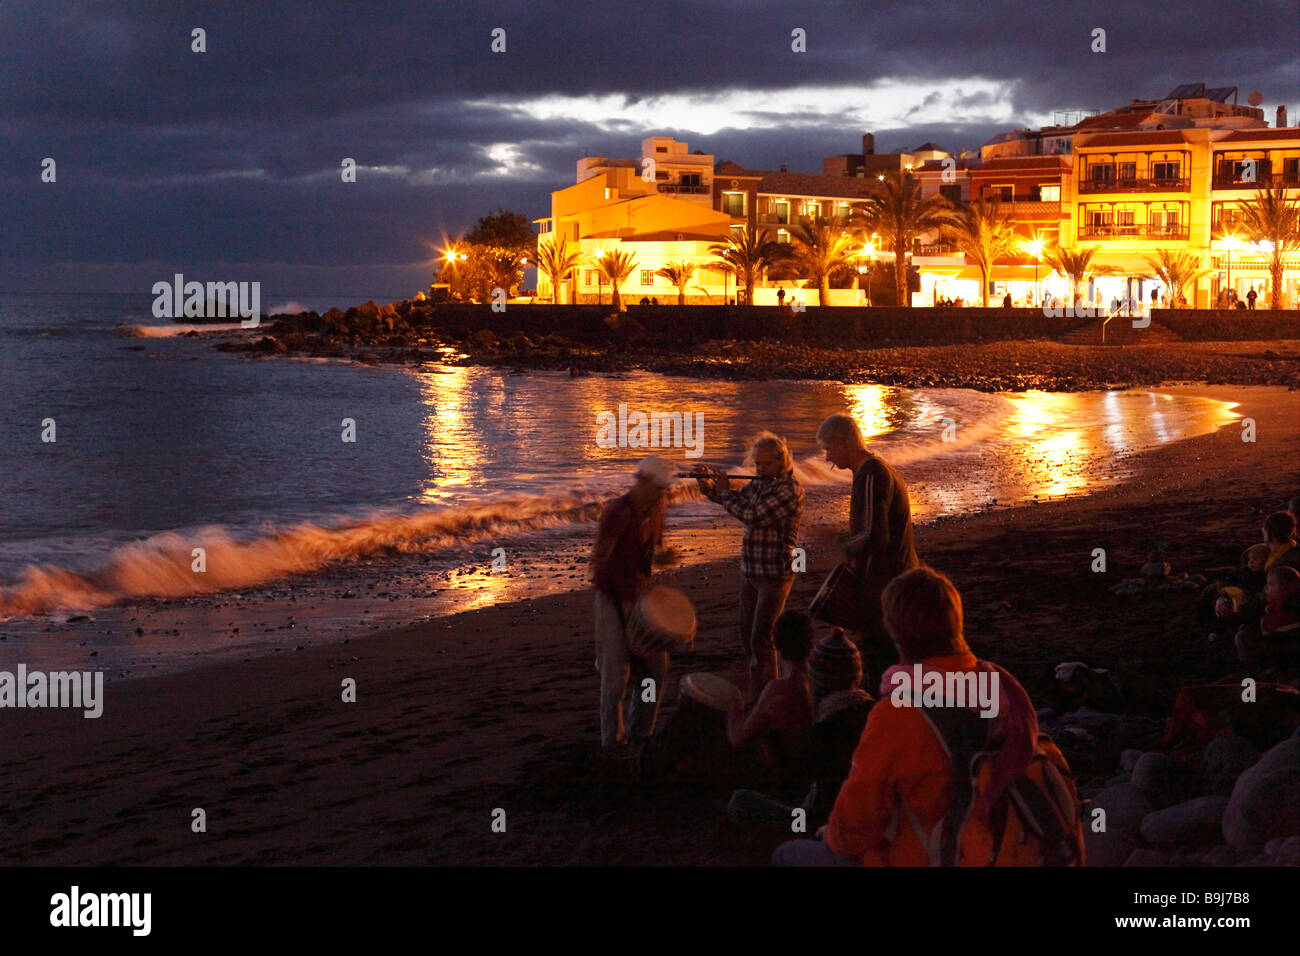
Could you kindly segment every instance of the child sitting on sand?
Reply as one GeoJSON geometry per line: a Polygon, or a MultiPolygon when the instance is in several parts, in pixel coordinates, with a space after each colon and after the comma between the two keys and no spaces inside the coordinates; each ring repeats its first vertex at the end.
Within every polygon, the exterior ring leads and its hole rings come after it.
{"type": "Polygon", "coordinates": [[[813,636],[812,622],[805,613],[786,611],[777,620],[774,630],[774,643],[780,659],[780,676],[766,685],[748,716],[744,715],[741,704],[737,703],[728,717],[728,737],[734,749],[750,753],[763,768],[781,777],[787,777],[801,770],[808,746],[814,711],[807,667],[813,636]]]}
{"type": "Polygon", "coordinates": [[[1300,572],[1288,566],[1276,566],[1268,572],[1265,590],[1266,609],[1257,627],[1245,626],[1238,633],[1236,642],[1240,659],[1247,665],[1265,667],[1279,667],[1288,672],[1294,672],[1300,664],[1300,572]]]}

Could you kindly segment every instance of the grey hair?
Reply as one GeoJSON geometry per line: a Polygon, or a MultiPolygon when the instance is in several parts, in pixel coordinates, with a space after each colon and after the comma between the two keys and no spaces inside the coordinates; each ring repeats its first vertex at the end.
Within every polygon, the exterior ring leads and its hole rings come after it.
{"type": "Polygon", "coordinates": [[[761,447],[776,450],[781,457],[783,471],[789,471],[794,467],[793,458],[784,439],[769,431],[762,431],[755,436],[751,445],[751,451],[755,452],[761,447]]]}
{"type": "Polygon", "coordinates": [[[838,413],[830,416],[823,421],[818,430],[816,437],[819,442],[827,444],[833,441],[846,441],[865,448],[865,442],[857,421],[847,414],[838,413]]]}

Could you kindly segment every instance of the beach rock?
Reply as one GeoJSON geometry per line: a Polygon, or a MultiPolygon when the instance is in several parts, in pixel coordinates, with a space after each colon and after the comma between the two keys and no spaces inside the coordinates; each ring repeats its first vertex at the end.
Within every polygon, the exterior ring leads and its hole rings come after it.
{"type": "Polygon", "coordinates": [[[1085,856],[1086,866],[1105,867],[1115,867],[1123,865],[1136,846],[1135,840],[1129,834],[1111,828],[1103,832],[1094,832],[1086,823],[1084,829],[1085,856]]]}
{"type": "Polygon", "coordinates": [[[1148,814],[1140,824],[1140,836],[1147,842],[1156,846],[1182,846],[1214,843],[1220,839],[1222,818],[1228,803],[1228,797],[1214,795],[1198,797],[1148,814]]]}
{"type": "Polygon", "coordinates": [[[1262,847],[1275,837],[1300,836],[1300,737],[1293,736],[1269,750],[1237,779],[1223,821],[1223,831],[1228,843],[1238,850],[1254,850],[1262,847]]]}
{"type": "Polygon", "coordinates": [[[1126,749],[1120,755],[1120,766],[1122,770],[1132,772],[1143,753],[1143,751],[1136,749],[1126,749]]]}
{"type": "Polygon", "coordinates": [[[1235,865],[1238,861],[1238,854],[1229,846],[1221,844],[1210,849],[1203,858],[1205,865],[1210,866],[1224,867],[1235,865]]]}
{"type": "MultiPolygon", "coordinates": [[[[1289,837],[1276,843],[1273,852],[1268,852],[1267,847],[1265,852],[1277,865],[1292,866],[1300,866],[1300,837],[1289,837]]],[[[1270,845],[1274,845],[1274,841],[1270,841],[1270,845]]]]}
{"type": "Polygon", "coordinates": [[[1199,792],[1200,775],[1195,769],[1172,755],[1156,752],[1149,752],[1142,755],[1135,766],[1132,775],[1132,784],[1148,798],[1155,809],[1162,809],[1187,799],[1199,792]]]}
{"type": "MultiPolygon", "coordinates": [[[[1105,810],[1105,826],[1107,831],[1117,831],[1136,837],[1139,833],[1142,820],[1154,810],[1150,800],[1131,783],[1120,783],[1107,787],[1091,800],[1091,809],[1099,808],[1105,810]]],[[[1087,820],[1091,823],[1091,812],[1087,820]]],[[[1084,829],[1089,829],[1087,822],[1084,829]]]]}
{"type": "Polygon", "coordinates": [[[494,333],[487,329],[481,329],[473,333],[472,339],[485,349],[495,349],[499,343],[499,341],[494,333]]]}
{"type": "Polygon", "coordinates": [[[1254,744],[1245,738],[1230,734],[1223,734],[1212,739],[1205,750],[1206,792],[1229,796],[1238,777],[1259,759],[1259,751],[1254,744]]]}
{"type": "Polygon", "coordinates": [[[1122,866],[1129,867],[1169,866],[1177,864],[1177,856],[1171,852],[1140,848],[1133,850],[1122,866]]]}

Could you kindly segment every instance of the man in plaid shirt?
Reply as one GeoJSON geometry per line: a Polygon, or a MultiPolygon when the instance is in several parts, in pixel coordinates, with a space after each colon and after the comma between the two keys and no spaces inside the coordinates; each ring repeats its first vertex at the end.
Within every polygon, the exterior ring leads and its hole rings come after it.
{"type": "Polygon", "coordinates": [[[784,441],[768,431],[756,437],[751,450],[758,478],[733,491],[724,469],[711,469],[710,477],[698,476],[700,489],[706,496],[720,504],[744,524],[741,561],[742,582],[740,596],[741,638],[749,663],[749,700],[751,707],[777,670],[777,656],[773,641],[773,625],[782,612],[793,582],[792,549],[797,546],[799,524],[804,504],[804,491],[793,476],[793,459],[784,441]]]}

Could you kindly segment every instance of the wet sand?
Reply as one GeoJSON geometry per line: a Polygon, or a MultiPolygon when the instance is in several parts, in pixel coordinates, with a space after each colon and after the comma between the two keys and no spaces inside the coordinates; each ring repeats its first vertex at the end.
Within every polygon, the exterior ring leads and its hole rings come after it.
{"type": "MultiPolygon", "coordinates": [[[[0,783],[6,793],[0,861],[9,864],[762,864],[772,843],[734,833],[721,816],[727,794],[640,790],[595,766],[597,677],[593,665],[589,592],[579,591],[490,607],[332,644],[109,685],[101,719],[61,710],[1,710],[0,783]],[[343,679],[356,680],[356,703],[341,701],[343,679]],[[206,811],[206,833],[190,829],[195,807],[206,811]],[[506,832],[493,832],[494,809],[505,811],[506,832]]],[[[922,558],[953,577],[966,599],[968,637],[976,652],[1011,668],[1039,700],[1050,665],[1070,658],[1135,669],[1169,694],[1183,682],[1223,676],[1225,665],[1196,635],[1192,596],[1170,591],[1117,598],[1106,588],[1137,571],[1156,542],[1168,542],[1175,572],[1234,564],[1241,549],[1257,540],[1263,515],[1300,491],[1300,392],[1191,386],[1186,393],[1242,402],[1238,412],[1256,421],[1258,441],[1243,444],[1239,426],[1177,443],[1134,459],[1135,478],[1087,497],[945,519],[917,530],[922,558]],[[1109,572],[1094,576],[1088,567],[1093,547],[1107,548],[1109,572]]],[[[714,562],[678,571],[674,581],[696,600],[701,623],[694,653],[675,659],[667,710],[676,704],[676,676],[702,669],[738,680],[742,672],[733,623],[738,574],[734,562],[714,562]]],[[[804,608],[830,563],[827,556],[797,581],[790,605],[804,608]]],[[[832,554],[822,543],[836,529],[810,529],[810,554],[832,554]]]]}

